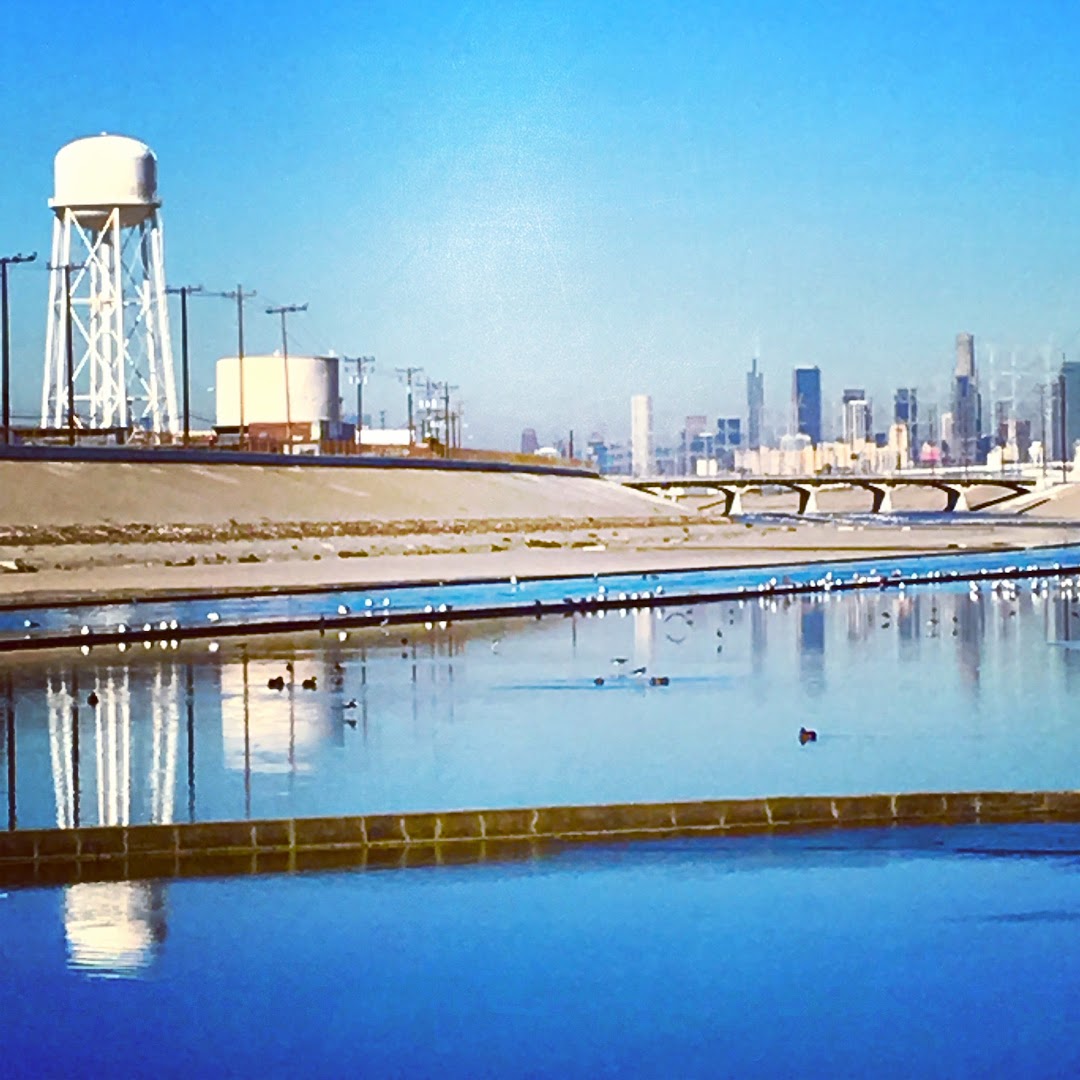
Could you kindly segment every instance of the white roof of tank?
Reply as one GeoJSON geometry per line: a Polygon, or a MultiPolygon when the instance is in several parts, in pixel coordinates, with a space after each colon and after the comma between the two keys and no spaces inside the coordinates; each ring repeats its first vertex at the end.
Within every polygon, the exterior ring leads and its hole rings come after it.
{"type": "Polygon", "coordinates": [[[148,210],[158,205],[156,156],[144,142],[126,136],[104,133],[74,140],[57,151],[54,162],[54,196],[50,203],[53,208],[82,207],[146,206],[148,210]]]}

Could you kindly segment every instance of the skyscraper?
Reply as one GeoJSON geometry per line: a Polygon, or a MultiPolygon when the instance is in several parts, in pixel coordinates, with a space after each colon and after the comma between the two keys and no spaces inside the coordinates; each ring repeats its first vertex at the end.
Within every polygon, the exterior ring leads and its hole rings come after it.
{"type": "Polygon", "coordinates": [[[535,454],[539,448],[539,441],[535,429],[531,428],[524,428],[521,437],[520,452],[523,454],[535,454]]]}
{"type": "Polygon", "coordinates": [[[642,394],[631,396],[631,454],[632,472],[635,477],[651,475],[655,470],[651,396],[642,394]]]}
{"type": "Polygon", "coordinates": [[[894,423],[903,425],[906,429],[908,434],[908,442],[913,460],[918,461],[920,446],[920,435],[918,423],[918,416],[917,393],[915,388],[898,388],[894,395],[894,423]]]}
{"type": "Polygon", "coordinates": [[[964,465],[973,464],[978,461],[978,449],[981,432],[981,401],[977,386],[973,334],[961,332],[956,336],[956,362],[953,393],[953,430],[954,442],[949,446],[951,462],[964,465]]]}
{"type": "Polygon", "coordinates": [[[819,367],[815,366],[807,368],[795,368],[793,380],[793,415],[796,433],[807,435],[815,446],[820,444],[822,435],[822,405],[819,367]]]}
{"type": "Polygon", "coordinates": [[[749,449],[756,450],[760,448],[762,435],[762,424],[764,405],[763,374],[758,371],[758,361],[756,357],[752,359],[751,369],[747,374],[747,445],[749,449]]]}
{"type": "Polygon", "coordinates": [[[965,377],[974,380],[975,373],[974,339],[972,333],[962,332],[956,335],[956,364],[954,373],[956,377],[965,377]]]}
{"type": "Polygon", "coordinates": [[[842,421],[844,441],[850,444],[873,439],[872,416],[871,407],[864,388],[850,388],[844,390],[842,396],[842,421]]]}
{"type": "Polygon", "coordinates": [[[1071,460],[1075,453],[1076,444],[1080,437],[1080,361],[1063,361],[1058,378],[1052,383],[1052,425],[1050,441],[1052,461],[1071,460]],[[1061,404],[1064,390],[1064,411],[1061,404]]]}

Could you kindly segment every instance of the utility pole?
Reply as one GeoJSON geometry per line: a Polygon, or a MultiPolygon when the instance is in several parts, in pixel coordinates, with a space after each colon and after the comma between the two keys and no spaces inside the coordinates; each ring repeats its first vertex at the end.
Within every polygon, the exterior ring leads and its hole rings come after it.
{"type": "Polygon", "coordinates": [[[62,265],[48,265],[49,270],[62,270],[64,275],[65,319],[65,341],[67,400],[67,424],[69,445],[76,445],[76,426],[74,388],[74,351],[72,317],[71,271],[82,269],[80,264],[67,263],[62,265]]]}
{"type": "Polygon", "coordinates": [[[237,306],[238,347],[239,399],[239,418],[238,441],[240,448],[244,447],[246,430],[245,417],[245,391],[243,367],[244,363],[244,327],[243,318],[245,301],[257,295],[255,290],[244,293],[242,286],[238,284],[235,290],[222,292],[208,292],[203,295],[222,298],[235,301],[237,306]]]}
{"type": "Polygon", "coordinates": [[[422,367],[416,366],[395,369],[397,375],[406,377],[407,391],[407,411],[409,442],[410,448],[413,444],[414,440],[413,390],[413,376],[422,372],[422,367]]]}
{"type": "Polygon", "coordinates": [[[355,357],[342,357],[343,363],[355,363],[357,367],[357,408],[356,441],[359,453],[362,446],[363,418],[363,388],[366,377],[367,370],[374,367],[375,361],[374,356],[359,356],[355,357]]]}
{"type": "Polygon", "coordinates": [[[64,264],[65,306],[65,343],[68,413],[68,437],[69,445],[76,445],[74,394],[74,361],[71,294],[71,278],[72,264],[64,264]]]}
{"type": "Polygon", "coordinates": [[[0,314],[0,323],[2,338],[2,420],[4,445],[10,445],[10,335],[8,293],[8,265],[32,262],[37,258],[36,252],[27,256],[20,254],[10,256],[0,257],[0,306],[3,310],[0,314]]]}
{"type": "Polygon", "coordinates": [[[187,285],[178,287],[166,287],[166,293],[180,295],[181,313],[181,346],[183,421],[183,446],[188,447],[190,443],[190,387],[188,333],[188,314],[187,301],[189,295],[203,292],[202,286],[192,286],[187,285]]]}
{"type": "Polygon", "coordinates": [[[450,395],[452,391],[459,389],[457,385],[452,385],[447,382],[443,384],[443,403],[444,425],[444,457],[451,457],[452,440],[450,402],[450,395]]]}
{"type": "Polygon", "coordinates": [[[307,311],[308,304],[304,303],[303,305],[295,305],[273,306],[266,308],[266,313],[272,315],[280,315],[281,321],[283,366],[284,366],[284,382],[286,413],[286,441],[291,449],[291,403],[288,361],[287,330],[286,322],[288,314],[307,311]]]}

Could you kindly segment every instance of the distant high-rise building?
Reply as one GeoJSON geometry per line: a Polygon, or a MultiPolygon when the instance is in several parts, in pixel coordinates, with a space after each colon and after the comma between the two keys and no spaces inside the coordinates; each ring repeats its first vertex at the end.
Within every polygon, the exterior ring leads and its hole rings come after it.
{"type": "Polygon", "coordinates": [[[821,443],[822,436],[822,405],[820,375],[820,369],[816,366],[807,368],[796,368],[793,377],[793,415],[796,433],[807,435],[815,446],[821,443]]]}
{"type": "Polygon", "coordinates": [[[719,418],[717,424],[717,446],[724,448],[737,448],[741,446],[742,433],[741,420],[737,417],[719,418]]]}
{"type": "Polygon", "coordinates": [[[982,431],[981,400],[977,386],[973,335],[969,333],[958,333],[956,340],[956,364],[955,368],[952,405],[954,442],[950,446],[950,459],[952,463],[964,465],[975,464],[979,461],[979,442],[982,431]]]}
{"type": "Polygon", "coordinates": [[[954,376],[958,377],[965,377],[974,381],[975,373],[974,337],[971,333],[961,332],[956,335],[956,362],[954,376]]]}
{"type": "Polygon", "coordinates": [[[843,440],[850,444],[871,439],[873,435],[871,406],[864,388],[850,388],[844,390],[842,396],[842,422],[843,440]]]}
{"type": "Polygon", "coordinates": [[[720,417],[717,422],[717,428],[715,442],[715,452],[718,463],[724,468],[729,469],[734,468],[734,452],[742,447],[742,426],[740,417],[732,417],[726,418],[720,417]]]}
{"type": "Polygon", "coordinates": [[[912,455],[917,461],[920,445],[920,434],[918,422],[918,414],[917,393],[915,388],[898,388],[894,395],[894,423],[901,424],[906,428],[908,437],[908,444],[911,448],[912,455]]]}
{"type": "Polygon", "coordinates": [[[952,411],[947,411],[940,414],[939,429],[939,439],[943,449],[950,452],[954,444],[954,419],[952,411]]]}
{"type": "Polygon", "coordinates": [[[539,447],[539,443],[536,431],[532,428],[526,428],[522,430],[521,441],[521,454],[535,454],[539,447]]]}
{"type": "Polygon", "coordinates": [[[747,445],[750,450],[760,449],[762,437],[762,425],[764,406],[763,374],[758,371],[758,361],[756,357],[752,359],[751,371],[747,373],[747,445]]]}
{"type": "Polygon", "coordinates": [[[1076,444],[1080,439],[1080,361],[1064,361],[1058,377],[1052,384],[1052,394],[1051,411],[1052,423],[1050,439],[1051,457],[1054,461],[1071,460],[1075,454],[1076,444]]]}
{"type": "Polygon", "coordinates": [[[637,477],[652,475],[655,469],[651,396],[642,394],[631,397],[631,452],[632,474],[637,477]]]}
{"type": "Polygon", "coordinates": [[[703,456],[708,456],[711,448],[706,446],[706,442],[711,436],[708,426],[708,419],[703,415],[692,415],[686,417],[682,434],[680,452],[681,456],[680,465],[680,470],[683,475],[692,475],[695,471],[697,459],[703,456]]]}

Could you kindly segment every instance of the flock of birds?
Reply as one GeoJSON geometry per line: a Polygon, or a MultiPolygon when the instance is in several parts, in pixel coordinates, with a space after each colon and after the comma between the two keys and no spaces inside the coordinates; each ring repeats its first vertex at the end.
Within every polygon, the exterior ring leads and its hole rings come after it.
{"type": "MultiPolygon", "coordinates": [[[[644,665],[628,669],[629,657],[617,656],[610,661],[616,670],[613,676],[598,675],[591,681],[599,688],[614,680],[627,680],[653,687],[668,687],[672,681],[668,675],[650,674],[644,665]]],[[[147,621],[142,628],[143,634],[162,634],[159,644],[162,648],[178,648],[179,640],[165,636],[180,629],[180,623],[175,619],[160,621],[157,626],[147,621]]],[[[1010,604],[1017,600],[1022,586],[1016,578],[993,578],[990,585],[991,595],[1010,604]]],[[[268,689],[279,692],[295,685],[293,663],[285,664],[286,674],[273,676],[267,682],[268,689]]],[[[1080,597],[1080,578],[1064,577],[1057,580],[1062,597],[1072,601],[1080,597]]],[[[1034,596],[1044,600],[1050,592],[1050,580],[1045,577],[1031,578],[1028,588],[1034,596]]],[[[843,583],[830,572],[813,584],[826,594],[843,583]]],[[[331,676],[331,690],[341,693],[344,685],[344,668],[337,662],[331,676]]],[[[787,577],[779,581],[774,578],[760,588],[759,592],[781,591],[794,585],[787,577]]],[[[662,594],[662,586],[657,586],[651,595],[648,591],[637,594],[617,594],[619,600],[647,600],[662,594]]],[[[973,602],[982,600],[984,580],[974,579],[969,582],[968,595],[973,602]]],[[[818,732],[804,726],[799,729],[798,740],[801,746],[818,741],[818,732]]],[[[301,691],[315,692],[319,690],[318,676],[310,675],[299,681],[301,691]]],[[[931,605],[928,623],[933,637],[941,620],[937,603],[931,605]]],[[[664,616],[665,620],[682,619],[693,626],[691,612],[674,611],[664,616]]],[[[883,588],[896,584],[903,593],[906,584],[879,575],[877,583],[883,588]]],[[[428,605],[424,612],[433,614],[450,612],[450,605],[428,605]]],[[[886,610],[881,612],[881,627],[886,630],[892,623],[892,614],[886,610]]],[[[357,709],[357,698],[351,698],[342,705],[344,714],[357,709]]],[[[88,705],[94,709],[99,703],[98,695],[91,690],[86,699],[88,705]]],[[[594,600],[614,599],[601,584],[594,600]]],[[[352,614],[351,608],[342,602],[336,609],[338,617],[352,614]]],[[[384,617],[378,625],[385,629],[389,619],[384,613],[390,602],[387,597],[382,603],[384,617]]],[[[723,630],[717,629],[717,654],[723,651],[723,630]]],[[[206,614],[207,621],[214,624],[221,620],[217,610],[206,614]]],[[[929,581],[956,575],[931,572],[926,575],[929,581]]],[[[23,621],[25,630],[39,628],[40,624],[28,618],[23,621]]],[[[960,617],[954,613],[952,636],[958,636],[960,617]]],[[[119,624],[114,631],[122,637],[130,630],[125,624],[119,624]]],[[[344,722],[351,727],[356,728],[356,718],[343,714],[344,722]]],[[[88,625],[81,625],[80,635],[86,637],[93,633],[88,625]]],[[[152,649],[153,641],[143,638],[144,649],[152,649]]],[[[80,649],[85,656],[90,650],[89,644],[83,644],[80,649]]],[[[127,648],[127,642],[121,640],[118,644],[121,653],[127,648]]],[[[497,653],[500,642],[497,638],[490,646],[497,653]]],[[[210,652],[217,652],[217,642],[210,642],[210,652]]],[[[366,607],[378,609],[370,599],[365,601],[366,607]]],[[[401,638],[401,646],[407,648],[408,638],[401,638]]],[[[1071,611],[1072,618],[1080,618],[1080,612],[1071,611]]],[[[1017,610],[1010,608],[1007,615],[1015,616],[1017,610]]],[[[890,578],[894,579],[901,573],[895,570],[890,578]]],[[[862,583],[857,574],[852,581],[862,583]]],[[[517,579],[512,577],[511,584],[517,586],[517,579]]]]}

